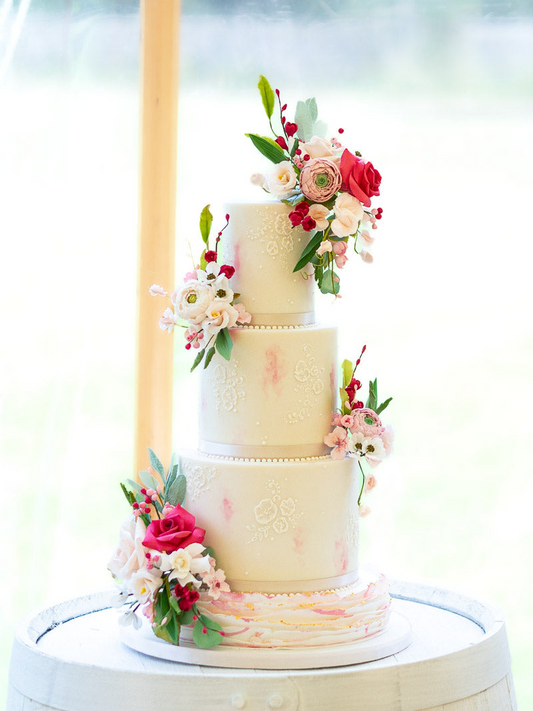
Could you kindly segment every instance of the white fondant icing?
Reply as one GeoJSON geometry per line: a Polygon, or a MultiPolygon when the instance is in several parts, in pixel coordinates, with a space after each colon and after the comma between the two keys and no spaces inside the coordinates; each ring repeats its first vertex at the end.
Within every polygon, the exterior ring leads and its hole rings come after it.
{"type": "Polygon", "coordinates": [[[335,408],[335,393],[337,357],[337,328],[317,325],[306,329],[249,330],[231,329],[234,344],[231,361],[225,361],[219,354],[215,355],[209,367],[201,373],[199,424],[202,451],[229,456],[245,457],[292,458],[318,456],[329,452],[322,441],[331,428],[331,415],[335,408]]]}
{"type": "MultiPolygon", "coordinates": [[[[207,530],[205,544],[213,547],[219,567],[223,568],[229,581],[253,581],[246,590],[269,590],[271,582],[286,592],[322,589],[325,579],[348,575],[352,581],[357,578],[358,558],[357,544],[359,475],[355,459],[333,460],[329,458],[306,461],[248,461],[241,459],[216,459],[217,474],[196,499],[188,493],[184,505],[196,518],[197,525],[207,530]]],[[[186,474],[212,465],[213,459],[199,453],[192,452],[181,455],[181,469],[186,474]]]]}
{"type": "Polygon", "coordinates": [[[303,323],[313,320],[314,308],[314,280],[292,271],[311,236],[300,227],[293,228],[288,217],[291,208],[278,201],[247,204],[229,204],[225,207],[230,215],[230,223],[225,235],[223,251],[224,261],[236,267],[236,272],[232,280],[232,288],[242,295],[243,302],[251,314],[264,314],[270,317],[272,325],[287,323],[276,318],[278,314],[303,314],[303,323]]]}

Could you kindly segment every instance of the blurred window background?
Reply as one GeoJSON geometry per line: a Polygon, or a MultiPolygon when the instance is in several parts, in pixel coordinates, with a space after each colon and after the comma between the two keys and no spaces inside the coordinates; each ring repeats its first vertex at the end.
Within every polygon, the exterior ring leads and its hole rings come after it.
{"type": "MultiPolygon", "coordinates": [[[[365,381],[378,375],[382,396],[395,396],[386,414],[396,431],[395,456],[378,470],[379,484],[369,502],[373,514],[363,522],[362,555],[394,578],[434,583],[492,601],[505,610],[519,702],[524,709],[533,707],[530,671],[533,655],[529,565],[533,548],[531,415],[533,343],[531,280],[533,224],[533,3],[529,0],[267,0],[182,0],[178,175],[178,277],[189,269],[189,240],[195,255],[201,249],[197,225],[200,207],[211,202],[216,224],[222,221],[224,200],[263,198],[248,177],[268,167],[243,133],[266,131],[266,119],[256,87],[259,73],[265,74],[293,110],[297,100],[314,96],[331,135],[344,128],[343,143],[370,159],[383,175],[381,204],[384,209],[371,266],[352,259],[343,273],[343,300],[317,296],[320,316],[340,325],[340,358],[356,358],[364,342],[369,346],[360,370],[365,381]]],[[[2,334],[0,354],[0,457],[4,566],[0,596],[2,689],[16,620],[38,607],[111,584],[105,565],[116,543],[120,522],[128,513],[117,482],[132,475],[139,105],[139,7],[131,0],[0,0],[0,307],[2,334]]],[[[176,335],[175,450],[195,440],[196,383],[180,335],[176,335]]],[[[154,326],[153,338],[169,337],[154,326]]]]}

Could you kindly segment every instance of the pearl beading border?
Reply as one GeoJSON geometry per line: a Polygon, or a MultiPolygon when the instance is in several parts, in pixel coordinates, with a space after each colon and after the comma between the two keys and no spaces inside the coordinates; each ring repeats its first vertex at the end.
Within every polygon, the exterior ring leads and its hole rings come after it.
{"type": "Polygon", "coordinates": [[[222,455],[217,455],[205,453],[199,450],[198,451],[199,454],[204,457],[217,460],[236,461],[250,463],[283,463],[306,462],[327,460],[331,459],[331,455],[325,455],[309,457],[295,458],[250,458],[230,457],[222,455]]]}
{"type": "Polygon", "coordinates": [[[290,325],[251,325],[253,324],[238,325],[237,328],[244,330],[296,330],[314,328],[320,325],[318,322],[308,324],[290,325]]]}

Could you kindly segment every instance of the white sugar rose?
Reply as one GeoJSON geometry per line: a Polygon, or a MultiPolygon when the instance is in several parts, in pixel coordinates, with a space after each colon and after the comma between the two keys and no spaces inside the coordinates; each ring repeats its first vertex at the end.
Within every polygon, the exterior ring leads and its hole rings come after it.
{"type": "Polygon", "coordinates": [[[206,310],[213,299],[213,292],[211,288],[205,284],[200,283],[196,281],[187,281],[182,288],[176,292],[175,303],[176,312],[179,317],[196,325],[202,322],[205,317],[206,310]]]}
{"type": "Polygon", "coordinates": [[[300,146],[304,154],[307,153],[311,159],[318,158],[326,158],[339,165],[341,157],[337,153],[338,150],[333,147],[330,142],[323,138],[317,136],[313,136],[310,141],[300,146]]]}
{"type": "Polygon", "coordinates": [[[146,602],[152,598],[154,593],[161,587],[162,582],[161,571],[155,568],[149,571],[145,568],[140,568],[130,580],[131,591],[138,602],[142,603],[146,602]]]}
{"type": "Polygon", "coordinates": [[[234,327],[238,317],[238,312],[229,302],[217,300],[210,303],[206,309],[202,323],[202,327],[208,337],[218,334],[221,329],[234,327]]]}
{"type": "Polygon", "coordinates": [[[277,513],[277,507],[275,503],[270,499],[263,499],[254,509],[254,511],[257,522],[264,525],[269,523],[276,517],[277,513]]]}
{"type": "Polygon", "coordinates": [[[267,185],[268,191],[281,198],[286,197],[292,193],[297,181],[297,177],[294,169],[292,165],[289,161],[282,161],[273,166],[267,176],[267,185]]]}
{"type": "Polygon", "coordinates": [[[327,219],[330,212],[328,208],[321,204],[312,204],[309,209],[309,215],[316,223],[316,229],[319,231],[326,229],[329,223],[327,219]]]}
{"type": "Polygon", "coordinates": [[[128,583],[133,575],[144,565],[146,550],[142,544],[146,533],[146,527],[141,518],[136,518],[132,516],[122,524],[120,532],[119,545],[114,555],[108,563],[108,568],[114,577],[128,583]]]}
{"type": "Polygon", "coordinates": [[[336,200],[333,209],[336,217],[331,224],[332,232],[337,236],[343,238],[354,234],[357,230],[364,213],[363,207],[357,199],[348,193],[341,193],[336,200]]]}

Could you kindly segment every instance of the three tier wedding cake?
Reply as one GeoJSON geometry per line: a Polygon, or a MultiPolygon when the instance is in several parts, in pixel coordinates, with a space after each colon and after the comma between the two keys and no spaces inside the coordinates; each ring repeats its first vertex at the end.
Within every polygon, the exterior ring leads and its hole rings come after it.
{"type": "MultiPolygon", "coordinates": [[[[391,434],[378,417],[391,400],[378,404],[377,380],[370,381],[366,405],[360,398],[362,387],[356,372],[362,358],[337,365],[337,328],[315,323],[314,290],[337,297],[340,289],[339,271],[346,266],[348,245],[366,262],[373,260],[367,250],[382,210],[369,208],[372,196],[379,195],[380,175],[368,161],[344,148],[338,138],[323,139],[314,100],[298,103],[294,123],[287,121],[280,96],[261,76],[259,88],[270,125],[277,100],[281,130],[275,139],[247,133],[258,150],[274,164],[267,175],[254,175],[252,181],[279,200],[227,205],[226,224],[210,245],[212,218],[208,205],[202,212],[199,226],[205,246],[198,265],[171,296],[159,326],[171,332],[180,325],[185,327],[185,347],[196,353],[192,369],[201,367],[198,451],[185,452],[166,469],[150,449],[150,469],[140,473],[141,483],[129,480],[122,487],[134,513],[123,526],[120,544],[108,568],[122,584],[118,602],[129,607],[122,621],[138,627],[141,611],[157,636],[172,644],[273,649],[327,646],[363,641],[385,631],[392,606],[385,577],[358,570],[359,515],[367,513],[361,497],[375,485],[374,467],[390,452],[391,434]]],[[[154,284],[149,290],[153,296],[169,297],[163,287],[154,284]]]]}

